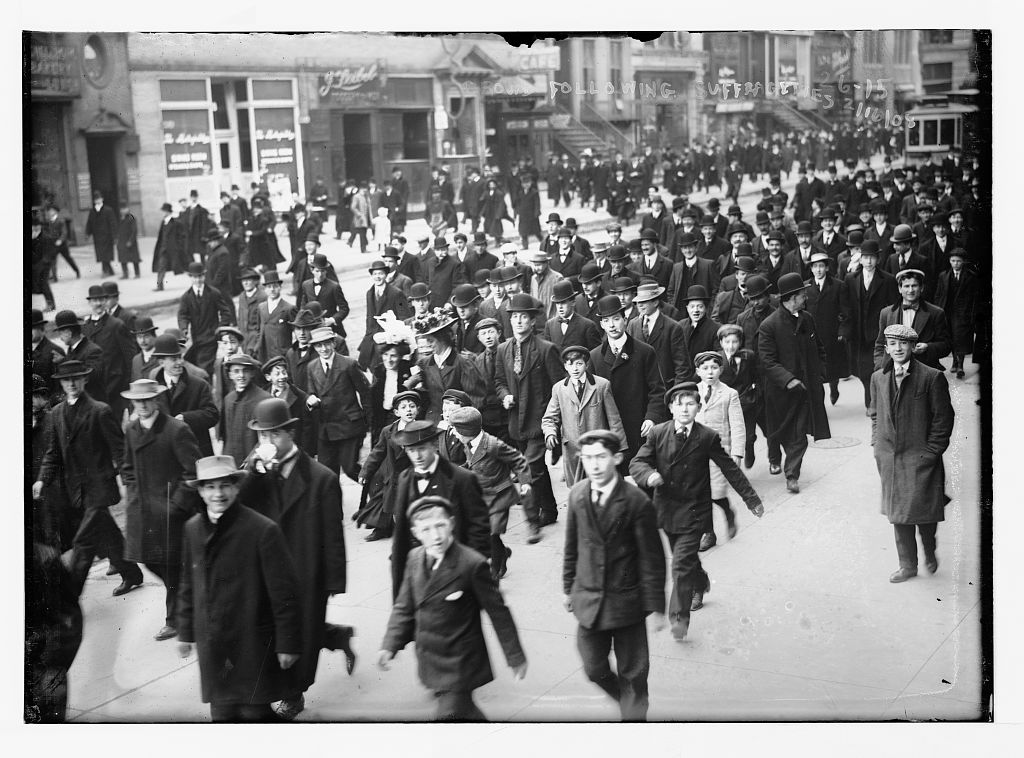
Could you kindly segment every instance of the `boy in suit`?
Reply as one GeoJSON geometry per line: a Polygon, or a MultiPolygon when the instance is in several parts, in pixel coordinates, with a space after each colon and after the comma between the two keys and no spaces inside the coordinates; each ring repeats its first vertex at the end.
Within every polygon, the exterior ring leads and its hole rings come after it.
{"type": "Polygon", "coordinates": [[[619,703],[622,721],[645,721],[647,716],[649,659],[646,617],[650,614],[654,633],[665,628],[665,558],[651,501],[637,487],[624,481],[616,470],[622,459],[620,436],[604,429],[587,432],[579,440],[586,478],[572,488],[569,497],[563,567],[564,607],[578,618],[577,645],[587,677],[619,703]],[[614,644],[617,671],[612,672],[607,655],[614,644]]]}
{"type": "Polygon", "coordinates": [[[507,572],[507,561],[512,551],[503,544],[500,536],[506,531],[510,507],[519,501],[519,496],[529,495],[532,480],[527,460],[521,452],[497,438],[483,431],[483,417],[475,407],[460,407],[451,412],[450,421],[453,430],[460,440],[465,454],[464,467],[476,474],[481,486],[490,517],[491,552],[491,574],[496,581],[502,579],[507,572]]]}
{"type": "Polygon", "coordinates": [[[486,719],[472,699],[472,690],[494,680],[480,621],[480,610],[486,610],[501,643],[506,659],[517,679],[524,679],[527,669],[527,661],[520,644],[515,624],[482,555],[455,541],[454,507],[447,498],[427,495],[416,500],[408,507],[407,518],[420,545],[410,552],[399,595],[394,604],[378,657],[378,667],[385,670],[398,651],[415,638],[419,678],[437,697],[437,721],[481,721],[486,719]]]}
{"type": "Polygon", "coordinates": [[[571,345],[562,350],[561,355],[568,378],[555,384],[542,421],[546,448],[554,453],[561,442],[565,482],[571,488],[576,481],[585,477],[579,455],[579,439],[586,432],[601,429],[610,430],[619,438],[621,447],[628,447],[625,431],[612,392],[609,380],[586,371],[591,352],[584,346],[571,345]]]}
{"type": "Polygon", "coordinates": [[[710,590],[710,581],[700,562],[698,551],[701,537],[710,527],[712,498],[709,462],[716,463],[729,483],[740,495],[754,516],[762,517],[764,510],[761,500],[732,457],[725,451],[718,433],[694,421],[702,404],[696,383],[688,382],[674,385],[664,397],[673,418],[654,427],[630,464],[629,471],[638,486],[654,489],[659,525],[667,534],[672,553],[673,585],[669,608],[672,635],[678,641],[683,641],[688,631],[691,607],[702,607],[703,595],[710,590]]]}

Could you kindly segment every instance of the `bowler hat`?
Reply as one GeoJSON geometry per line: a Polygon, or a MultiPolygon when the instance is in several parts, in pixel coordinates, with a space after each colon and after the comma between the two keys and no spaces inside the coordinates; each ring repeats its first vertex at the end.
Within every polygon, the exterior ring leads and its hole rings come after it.
{"type": "Polygon", "coordinates": [[[665,393],[665,401],[666,405],[670,405],[675,395],[681,392],[691,392],[697,394],[699,401],[699,389],[697,383],[690,381],[685,382],[681,382],[674,385],[665,393]]]}
{"type": "Polygon", "coordinates": [[[915,239],[916,237],[911,227],[906,224],[901,224],[896,226],[891,239],[892,243],[908,243],[915,239]]]}
{"type": "Polygon", "coordinates": [[[299,422],[298,418],[292,417],[289,407],[286,401],[280,398],[271,397],[262,400],[255,406],[253,418],[247,424],[249,429],[257,431],[269,431],[288,428],[299,422]]]}
{"type": "Polygon", "coordinates": [[[577,295],[571,281],[564,279],[558,281],[553,285],[550,297],[551,302],[557,303],[573,301],[577,295]]]}
{"type": "Polygon", "coordinates": [[[748,277],[745,284],[746,288],[746,294],[748,298],[755,298],[766,294],[771,286],[769,280],[763,276],[756,274],[748,277]]]}
{"type": "Polygon", "coordinates": [[[473,284],[460,284],[454,290],[450,300],[452,304],[457,307],[464,307],[482,299],[476,288],[473,284]]]}
{"type": "Polygon", "coordinates": [[[321,244],[318,232],[313,231],[309,233],[306,237],[305,242],[313,242],[318,248],[321,244]]]}
{"type": "Polygon", "coordinates": [[[393,258],[397,259],[401,257],[402,253],[397,247],[388,244],[385,248],[382,254],[382,258],[393,258]]]}
{"type": "Polygon", "coordinates": [[[482,416],[480,411],[470,405],[470,406],[457,409],[449,414],[449,420],[452,427],[459,435],[470,438],[474,438],[482,431],[482,416]]]}
{"type": "Polygon", "coordinates": [[[432,293],[426,283],[419,282],[414,284],[410,288],[408,296],[409,300],[424,299],[429,299],[432,293]]]}
{"type": "Polygon", "coordinates": [[[155,341],[153,352],[153,357],[168,357],[180,355],[182,351],[180,344],[174,335],[165,333],[158,336],[155,341]]]}
{"type": "Polygon", "coordinates": [[[639,237],[628,241],[626,246],[628,251],[631,253],[636,252],[638,253],[642,250],[639,237]]]}
{"type": "Polygon", "coordinates": [[[102,285],[93,285],[88,288],[87,300],[104,299],[106,298],[102,285]]]}
{"type": "Polygon", "coordinates": [[[542,310],[543,306],[539,300],[526,293],[518,293],[513,295],[509,303],[506,307],[506,311],[510,313],[517,312],[523,312],[536,314],[542,310]]]}
{"type": "Polygon", "coordinates": [[[731,216],[734,215],[742,216],[742,208],[738,205],[734,204],[729,206],[728,210],[727,215],[731,216]]]}
{"type": "Polygon", "coordinates": [[[489,278],[491,273],[490,269],[479,269],[474,274],[472,283],[475,288],[479,288],[490,283],[489,278]]]}
{"type": "Polygon", "coordinates": [[[548,214],[547,222],[554,222],[560,225],[563,223],[561,218],[558,213],[553,212],[548,214]]]}
{"type": "Polygon", "coordinates": [[[597,303],[597,317],[602,318],[609,317],[623,312],[625,307],[617,296],[613,295],[606,295],[599,299],[597,303]]]}
{"type": "Polygon", "coordinates": [[[205,268],[203,263],[199,262],[190,262],[187,267],[187,272],[189,276],[202,276],[205,272],[205,268]]]}
{"type": "Polygon", "coordinates": [[[682,301],[687,302],[694,300],[698,300],[707,302],[711,299],[706,288],[702,285],[693,285],[688,288],[686,296],[682,301]]]}
{"type": "Polygon", "coordinates": [[[720,208],[720,200],[717,198],[712,198],[708,200],[707,205],[709,209],[714,209],[716,210],[720,208]]]}
{"type": "Polygon", "coordinates": [[[433,244],[433,249],[436,251],[443,250],[447,250],[449,246],[447,240],[443,236],[435,237],[433,244]]]}
{"type": "Polygon", "coordinates": [[[313,256],[313,260],[311,266],[312,269],[323,270],[330,268],[330,264],[325,254],[318,253],[313,256]]]}
{"type": "Polygon", "coordinates": [[[417,420],[407,424],[404,430],[396,432],[393,436],[393,440],[399,445],[405,447],[419,444],[433,439],[440,435],[442,431],[438,429],[434,422],[426,420],[417,420]]]}
{"type": "Polygon", "coordinates": [[[386,272],[389,270],[386,263],[382,260],[376,260],[370,263],[368,268],[368,272],[371,273],[375,271],[381,271],[386,272]]]}
{"type": "Polygon", "coordinates": [[[637,288],[637,292],[634,298],[634,302],[644,302],[658,299],[667,290],[655,282],[650,284],[644,283],[637,288]]]}
{"type": "Polygon", "coordinates": [[[142,378],[130,383],[128,389],[120,392],[121,397],[130,400],[145,400],[155,398],[168,388],[151,379],[142,378]]]}
{"type": "Polygon", "coordinates": [[[500,278],[499,283],[507,283],[522,277],[523,275],[522,271],[515,266],[504,266],[498,270],[500,278]]]}
{"type": "Polygon", "coordinates": [[[169,212],[173,212],[173,208],[170,203],[165,202],[161,206],[161,211],[171,213],[169,212]]]}
{"type": "Polygon", "coordinates": [[[413,501],[407,509],[406,514],[407,521],[411,523],[413,519],[419,512],[436,508],[442,508],[451,516],[455,514],[455,508],[451,501],[444,497],[431,495],[419,498],[413,501]]]}
{"type": "Polygon", "coordinates": [[[687,205],[687,200],[681,197],[675,197],[672,202],[672,210],[675,211],[687,205]]]}
{"type": "Polygon", "coordinates": [[[930,219],[929,224],[933,227],[938,226],[949,227],[949,220],[947,214],[939,212],[937,213],[930,219]]]}
{"type": "Polygon", "coordinates": [[[690,207],[686,207],[683,211],[681,215],[682,219],[688,218],[695,219],[699,218],[699,214],[696,208],[690,207]]]}
{"type": "Polygon", "coordinates": [[[701,227],[710,226],[716,226],[716,222],[711,215],[706,215],[701,218],[700,225],[701,227]]]}
{"type": "Polygon", "coordinates": [[[772,229],[767,236],[768,241],[777,241],[781,243],[785,243],[785,238],[784,234],[780,231],[772,229]]]}
{"type": "Polygon", "coordinates": [[[612,262],[626,260],[628,257],[628,252],[626,246],[619,244],[617,245],[612,245],[608,250],[607,259],[612,262]]]}
{"type": "Polygon", "coordinates": [[[698,238],[692,232],[685,232],[678,237],[677,243],[680,248],[698,245],[699,241],[698,238]]]}
{"type": "Polygon", "coordinates": [[[603,276],[602,269],[595,263],[590,261],[584,264],[578,277],[578,281],[581,283],[587,283],[599,279],[603,276]]]}
{"type": "Polygon", "coordinates": [[[755,262],[753,258],[747,255],[742,255],[736,258],[736,270],[750,274],[755,272],[755,262]]]}
{"type": "Polygon", "coordinates": [[[577,449],[581,448],[585,445],[598,443],[604,445],[607,449],[613,453],[619,452],[622,446],[622,442],[616,434],[609,430],[599,429],[595,429],[581,434],[576,444],[577,449]]]}
{"type": "Polygon", "coordinates": [[[607,290],[610,293],[619,293],[637,289],[638,285],[631,277],[625,276],[620,276],[612,280],[608,283],[607,290]]]}
{"type": "Polygon", "coordinates": [[[968,259],[969,255],[965,249],[960,247],[954,247],[948,251],[947,256],[951,258],[955,256],[964,259],[968,259]]]}
{"type": "Polygon", "coordinates": [[[485,246],[487,241],[487,236],[485,232],[478,231],[474,233],[473,237],[473,241],[475,245],[481,245],[485,246]]]}
{"type": "Polygon", "coordinates": [[[563,226],[558,231],[556,234],[556,238],[571,238],[573,235],[573,231],[567,227],[563,226]]]}
{"type": "Polygon", "coordinates": [[[886,338],[892,338],[915,343],[919,341],[919,335],[913,328],[904,325],[900,323],[887,326],[884,330],[883,335],[886,338]]]}
{"type": "Polygon", "coordinates": [[[239,366],[251,368],[257,370],[261,368],[260,363],[250,356],[244,353],[239,353],[225,359],[223,363],[224,366],[239,366]]]}
{"type": "Polygon", "coordinates": [[[92,368],[86,366],[83,362],[75,360],[65,360],[58,365],[55,372],[52,375],[54,379],[67,379],[87,376],[92,372],[92,368]]]}
{"type": "Polygon", "coordinates": [[[38,327],[48,322],[43,316],[42,310],[37,309],[32,309],[31,313],[32,317],[31,327],[38,327]]]}
{"type": "Polygon", "coordinates": [[[277,270],[270,270],[263,273],[263,281],[264,285],[275,284],[282,284],[281,280],[280,275],[277,270]]]}
{"type": "Polygon", "coordinates": [[[819,220],[823,220],[828,219],[835,220],[836,216],[835,210],[830,206],[828,206],[821,211],[818,215],[819,220]]]}
{"type": "Polygon", "coordinates": [[[217,456],[210,456],[198,459],[195,464],[196,470],[196,478],[192,480],[187,480],[185,484],[194,487],[204,482],[222,479],[230,479],[235,482],[246,476],[246,471],[236,468],[234,458],[229,455],[221,455],[217,456]]]}
{"type": "Polygon", "coordinates": [[[796,233],[798,235],[806,234],[809,235],[813,235],[814,233],[813,227],[809,221],[804,220],[799,222],[797,226],[796,233]]]}
{"type": "Polygon", "coordinates": [[[204,233],[202,236],[202,242],[219,241],[223,238],[217,226],[211,225],[204,233]]]}
{"type": "Polygon", "coordinates": [[[657,232],[653,229],[649,228],[646,228],[641,231],[640,240],[645,240],[652,241],[656,243],[660,240],[657,232]]]}
{"type": "Polygon", "coordinates": [[[877,241],[873,240],[865,240],[859,249],[862,257],[866,255],[873,256],[877,258],[880,254],[880,249],[877,241]]]}
{"type": "Polygon", "coordinates": [[[789,295],[793,294],[807,287],[799,273],[792,272],[782,275],[777,282],[777,287],[780,298],[784,298],[789,295]]]}
{"type": "Polygon", "coordinates": [[[114,296],[119,296],[119,289],[117,281],[106,281],[102,283],[102,288],[105,296],[109,297],[114,296]]]}
{"type": "Polygon", "coordinates": [[[846,247],[861,247],[864,241],[864,233],[858,230],[849,231],[846,243],[846,247]]]}
{"type": "Polygon", "coordinates": [[[880,212],[887,212],[886,203],[883,198],[876,198],[869,202],[869,209],[872,214],[880,212]]]}
{"type": "Polygon", "coordinates": [[[578,225],[576,219],[572,217],[567,217],[564,222],[564,226],[568,229],[572,229],[574,230],[578,228],[578,225]]]}

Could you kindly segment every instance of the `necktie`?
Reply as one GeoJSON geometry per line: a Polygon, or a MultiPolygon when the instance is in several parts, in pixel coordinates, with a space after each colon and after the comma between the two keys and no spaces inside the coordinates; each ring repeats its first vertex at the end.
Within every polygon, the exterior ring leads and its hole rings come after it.
{"type": "Polygon", "coordinates": [[[706,395],[704,399],[704,404],[707,405],[710,401],[712,394],[712,389],[709,385],[706,395]]]}
{"type": "Polygon", "coordinates": [[[324,362],[323,365],[324,372],[325,374],[329,374],[331,369],[331,364],[327,362],[324,362]]]}
{"type": "Polygon", "coordinates": [[[518,375],[522,372],[522,350],[520,340],[513,338],[513,363],[514,373],[518,375]]]}
{"type": "Polygon", "coordinates": [[[602,492],[594,488],[591,492],[592,501],[595,508],[600,507],[601,503],[602,492]]]}
{"type": "Polygon", "coordinates": [[[584,385],[582,381],[578,381],[580,382],[576,382],[576,393],[579,400],[582,400],[583,395],[584,391],[584,385]]]}
{"type": "Polygon", "coordinates": [[[907,260],[906,257],[901,255],[899,261],[899,265],[901,269],[905,268],[907,264],[907,260]]]}
{"type": "Polygon", "coordinates": [[[648,341],[650,337],[650,316],[645,316],[643,320],[642,331],[644,340],[648,341]]]}
{"type": "Polygon", "coordinates": [[[493,350],[486,350],[484,356],[486,375],[488,379],[492,379],[494,375],[493,362],[493,350]]]}
{"type": "Polygon", "coordinates": [[[677,435],[678,441],[679,439],[680,444],[684,444],[688,437],[687,427],[683,427],[677,435]]]}
{"type": "Polygon", "coordinates": [[[734,357],[730,359],[730,362],[734,375],[738,373],[739,363],[738,359],[734,355],[734,357]]]}
{"type": "Polygon", "coordinates": [[[954,275],[954,281],[958,283],[959,281],[959,275],[960,274],[956,273],[954,275]]]}

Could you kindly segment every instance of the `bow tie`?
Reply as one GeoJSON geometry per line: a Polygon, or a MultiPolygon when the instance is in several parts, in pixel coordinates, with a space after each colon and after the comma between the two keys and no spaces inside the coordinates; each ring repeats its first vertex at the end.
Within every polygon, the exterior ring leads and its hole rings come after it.
{"type": "Polygon", "coordinates": [[[429,481],[432,477],[432,472],[421,472],[413,470],[414,477],[418,480],[425,481],[429,481]]]}
{"type": "Polygon", "coordinates": [[[915,310],[915,311],[919,309],[919,304],[916,303],[912,304],[904,304],[901,306],[902,310],[915,310]]]}
{"type": "Polygon", "coordinates": [[[571,318],[567,318],[559,317],[559,322],[565,324],[571,323],[570,322],[571,318]]]}

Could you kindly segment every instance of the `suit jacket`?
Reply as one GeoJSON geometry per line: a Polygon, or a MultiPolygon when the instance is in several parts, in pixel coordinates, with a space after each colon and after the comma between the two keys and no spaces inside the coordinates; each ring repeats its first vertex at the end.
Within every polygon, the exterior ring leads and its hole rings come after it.
{"type": "Polygon", "coordinates": [[[542,426],[544,437],[555,436],[562,446],[566,461],[579,458],[578,438],[586,432],[601,429],[609,430],[618,436],[623,446],[627,446],[627,439],[620,415],[608,380],[587,373],[582,399],[577,396],[569,377],[556,383],[542,419],[542,426]]]}
{"type": "Polygon", "coordinates": [[[663,545],[657,529],[656,512],[649,498],[640,490],[620,477],[607,502],[596,508],[592,501],[590,480],[578,482],[569,493],[563,566],[563,593],[571,598],[574,613],[580,625],[588,629],[614,629],[639,623],[650,613],[665,613],[666,564],[663,545]]]}
{"type": "Polygon", "coordinates": [[[939,277],[934,304],[943,309],[949,326],[953,351],[957,353],[973,353],[975,324],[977,314],[979,294],[979,286],[978,277],[964,268],[957,283],[951,270],[944,271],[939,277]]]}
{"type": "Polygon", "coordinates": [[[86,319],[82,327],[82,335],[101,348],[103,352],[105,391],[103,397],[109,400],[116,398],[120,401],[119,392],[127,388],[131,371],[131,363],[134,356],[136,343],[134,338],[120,319],[109,315],[104,315],[98,321],[91,318],[86,319]]]}
{"type": "Polygon", "coordinates": [[[178,328],[192,338],[193,348],[215,346],[217,340],[215,332],[218,326],[235,324],[235,315],[232,303],[219,290],[204,284],[202,298],[198,298],[191,287],[184,292],[181,298],[177,315],[178,328]]]}
{"type": "Polygon", "coordinates": [[[73,503],[75,494],[80,494],[85,509],[104,507],[116,504],[121,498],[115,478],[123,462],[124,440],[122,431],[109,406],[92,398],[85,392],[77,402],[78,407],[72,422],[67,401],[59,403],[52,411],[53,433],[48,447],[43,457],[38,480],[47,486],[51,485],[60,477],[73,503]]]}
{"type": "Polygon", "coordinates": [[[494,680],[481,625],[480,610],[486,611],[500,642],[509,666],[519,666],[526,661],[511,614],[503,599],[484,557],[470,548],[455,542],[450,546],[436,569],[423,547],[416,548],[410,554],[399,594],[392,609],[381,649],[398,651],[415,638],[419,678],[427,688],[437,691],[469,691],[494,680]]]}
{"type": "Polygon", "coordinates": [[[294,343],[284,354],[287,362],[289,377],[292,383],[297,387],[308,393],[308,367],[311,361],[320,360],[316,350],[311,346],[307,346],[305,355],[301,355],[298,348],[298,343],[294,343]]]}
{"type": "Polygon", "coordinates": [[[643,336],[643,316],[630,320],[626,327],[626,333],[638,342],[644,342],[654,349],[663,381],[667,387],[679,382],[692,380],[694,375],[691,356],[687,348],[686,337],[680,324],[666,317],[664,313],[660,313],[647,340],[643,336]]]}
{"type": "Polygon", "coordinates": [[[706,316],[701,319],[695,329],[692,321],[688,316],[679,323],[691,361],[701,352],[710,350],[717,351],[719,347],[717,332],[721,324],[706,316]]]}
{"type": "Polygon", "coordinates": [[[426,277],[419,256],[403,252],[403,253],[397,265],[397,271],[411,279],[413,283],[426,282],[426,277]]]}
{"type": "Polygon", "coordinates": [[[39,343],[31,349],[31,373],[39,375],[53,391],[57,390],[56,383],[52,376],[57,367],[65,358],[65,348],[50,340],[44,336],[39,343]]]}
{"type": "Polygon", "coordinates": [[[552,256],[548,266],[554,271],[560,274],[564,278],[571,279],[575,282],[587,260],[570,246],[568,254],[563,262],[560,256],[560,248],[551,253],[552,256]]]}
{"type": "Polygon", "coordinates": [[[426,280],[431,291],[430,308],[444,307],[449,301],[456,286],[467,282],[467,277],[465,269],[455,256],[449,255],[440,261],[435,257],[426,264],[426,280]]]}
{"type": "Polygon", "coordinates": [[[720,277],[714,266],[714,261],[698,258],[692,270],[684,270],[686,264],[684,260],[674,265],[667,292],[667,302],[681,312],[685,312],[685,305],[683,301],[690,286],[703,285],[708,293],[709,297],[714,298],[719,288],[720,277]]]}
{"type": "Polygon", "coordinates": [[[622,351],[616,357],[606,340],[599,346],[591,350],[590,361],[594,374],[608,380],[623,424],[630,451],[636,451],[640,445],[640,430],[645,419],[657,423],[664,420],[668,414],[664,401],[664,383],[654,349],[630,336],[627,332],[622,351]]]}
{"type": "Polygon", "coordinates": [[[820,231],[812,238],[812,245],[825,251],[833,260],[837,259],[838,255],[846,249],[846,238],[841,234],[834,230],[832,236],[831,243],[826,245],[824,239],[824,232],[820,231]]]}
{"type": "MultiPolygon", "coordinates": [[[[547,320],[543,334],[544,339],[551,343],[560,353],[563,348],[573,345],[579,345],[585,347],[588,351],[599,345],[602,339],[602,334],[596,323],[587,317],[574,313],[568,322],[566,330],[563,335],[561,321],[558,315],[547,320]]],[[[577,303],[584,296],[580,295],[577,299],[577,303]]]]}
{"type": "Polygon", "coordinates": [[[655,426],[629,465],[629,471],[639,487],[647,487],[651,476],[656,470],[665,481],[655,489],[654,502],[658,516],[658,525],[669,534],[678,533],[694,526],[706,532],[711,527],[712,501],[709,462],[715,462],[729,483],[751,509],[761,504],[761,500],[735,461],[724,448],[718,433],[697,422],[693,422],[690,433],[681,447],[672,419],[655,426]]]}
{"type": "Polygon", "coordinates": [[[456,389],[466,392],[476,408],[483,403],[486,391],[482,375],[478,373],[474,354],[457,352],[453,347],[440,368],[433,356],[419,361],[420,374],[412,380],[406,382],[406,387],[417,389],[426,396],[426,408],[425,419],[437,422],[441,420],[443,393],[449,389],[456,389]]]}
{"type": "Polygon", "coordinates": [[[410,504],[421,496],[435,495],[447,498],[456,507],[454,533],[455,541],[471,548],[486,557],[490,557],[490,526],[488,510],[478,478],[468,470],[439,457],[435,471],[421,495],[417,485],[413,467],[399,473],[395,486],[394,514],[395,524],[391,555],[392,597],[397,597],[406,571],[406,561],[412,549],[421,544],[412,534],[406,514],[410,504]]]}
{"type": "Polygon", "coordinates": [[[718,293],[710,314],[712,320],[721,324],[735,323],[738,317],[748,306],[747,298],[737,286],[731,289],[724,289],[718,293]]]}
{"type": "Polygon", "coordinates": [[[818,335],[825,348],[828,367],[828,377],[830,382],[841,377],[840,368],[844,370],[847,363],[845,346],[837,342],[839,332],[840,310],[841,283],[827,273],[821,290],[813,278],[806,280],[809,285],[805,291],[807,298],[805,310],[813,316],[818,335]]]}
{"type": "Polygon", "coordinates": [[[514,345],[516,338],[512,336],[496,348],[495,377],[496,394],[500,402],[506,395],[512,395],[516,401],[509,411],[509,434],[513,440],[520,441],[542,437],[541,419],[550,399],[553,384],[565,377],[565,371],[557,350],[551,343],[533,335],[522,343],[522,372],[517,375],[514,371],[514,345]]]}
{"type": "MultiPolygon", "coordinates": [[[[938,370],[944,370],[939,361],[950,354],[952,341],[944,311],[933,304],[920,300],[918,309],[914,316],[912,328],[918,333],[919,342],[928,344],[923,352],[914,354],[915,360],[922,364],[938,370]]],[[[875,340],[874,351],[875,370],[880,369],[886,364],[891,362],[886,353],[884,331],[889,325],[902,324],[902,305],[891,305],[882,309],[879,314],[878,333],[875,340]]]]}
{"type": "Polygon", "coordinates": [[[724,254],[730,253],[731,249],[731,244],[717,235],[712,240],[710,244],[702,237],[698,242],[696,256],[707,260],[711,262],[715,262],[724,254]]]}
{"type": "Polygon", "coordinates": [[[140,351],[132,333],[135,329],[138,316],[134,311],[129,310],[118,304],[113,308],[108,311],[109,315],[122,321],[132,337],[131,343],[131,348],[134,354],[140,351]]]}
{"type": "Polygon", "coordinates": [[[859,269],[856,273],[847,275],[840,293],[840,321],[839,334],[849,341],[852,347],[859,349],[872,349],[877,335],[878,318],[882,309],[898,301],[899,296],[894,277],[887,273],[876,269],[870,286],[865,294],[863,283],[863,271],[859,269]]]}
{"type": "Polygon", "coordinates": [[[485,350],[475,355],[473,359],[478,373],[483,379],[485,388],[484,399],[478,407],[482,415],[484,428],[504,427],[507,435],[508,421],[508,414],[497,394],[495,377],[497,360],[497,348],[494,349],[488,368],[488,357],[485,350]]]}
{"type": "MultiPolygon", "coordinates": [[[[213,455],[209,430],[217,425],[220,413],[214,400],[211,388],[207,382],[183,372],[173,389],[164,392],[156,398],[161,409],[171,418],[181,415],[195,437],[203,456],[213,455]]],[[[167,386],[167,381],[161,368],[153,378],[162,385],[167,386]]]]}
{"type": "Polygon", "coordinates": [[[244,291],[238,296],[237,311],[238,328],[243,333],[242,352],[251,356],[259,355],[259,346],[261,335],[259,305],[267,301],[267,293],[261,288],[257,288],[253,296],[249,296],[244,291]]]}
{"type": "MultiPolygon", "coordinates": [[[[484,432],[477,446],[461,465],[476,476],[481,486],[485,500],[491,506],[497,497],[508,490],[512,489],[514,484],[532,484],[532,477],[525,456],[518,450],[492,435],[484,432]]],[[[514,491],[513,497],[508,503],[519,502],[518,491],[514,491]]]]}
{"type": "Polygon", "coordinates": [[[332,359],[330,375],[325,375],[322,361],[318,358],[310,362],[308,369],[309,394],[317,396],[321,402],[319,406],[319,439],[333,441],[363,437],[367,431],[369,412],[369,386],[366,378],[355,360],[335,353],[332,359]]]}
{"type": "Polygon", "coordinates": [[[881,233],[878,232],[876,225],[872,222],[867,228],[864,233],[864,241],[871,240],[878,242],[880,252],[879,263],[883,263],[891,251],[892,246],[891,239],[895,227],[890,223],[886,224],[881,233]]]}
{"type": "Polygon", "coordinates": [[[311,279],[302,283],[296,309],[301,309],[314,300],[320,303],[323,308],[323,317],[336,319],[332,329],[341,337],[347,337],[343,322],[351,310],[341,287],[337,282],[326,279],[321,283],[319,296],[315,294],[315,282],[311,279]]]}
{"type": "Polygon", "coordinates": [[[599,328],[600,318],[597,313],[597,303],[600,298],[604,296],[605,292],[600,287],[593,300],[589,299],[586,294],[580,294],[576,296],[575,303],[575,313],[585,318],[593,323],[599,328]]]}
{"type": "Polygon", "coordinates": [[[269,393],[252,383],[240,395],[234,390],[225,397],[218,427],[219,436],[223,443],[222,455],[232,455],[237,465],[241,465],[258,442],[258,434],[248,427],[248,422],[253,419],[256,405],[261,401],[270,397],[269,393]]]}
{"type": "Polygon", "coordinates": [[[645,256],[638,264],[630,264],[629,268],[642,277],[647,276],[652,277],[657,281],[659,286],[668,288],[671,278],[673,270],[673,262],[668,258],[659,254],[656,259],[653,267],[648,269],[645,256]]]}
{"type": "Polygon", "coordinates": [[[259,303],[257,307],[259,335],[260,333],[257,359],[264,362],[283,354],[289,349],[292,339],[292,328],[290,324],[296,311],[291,302],[280,297],[272,313],[269,309],[269,301],[265,300],[259,303]]]}

